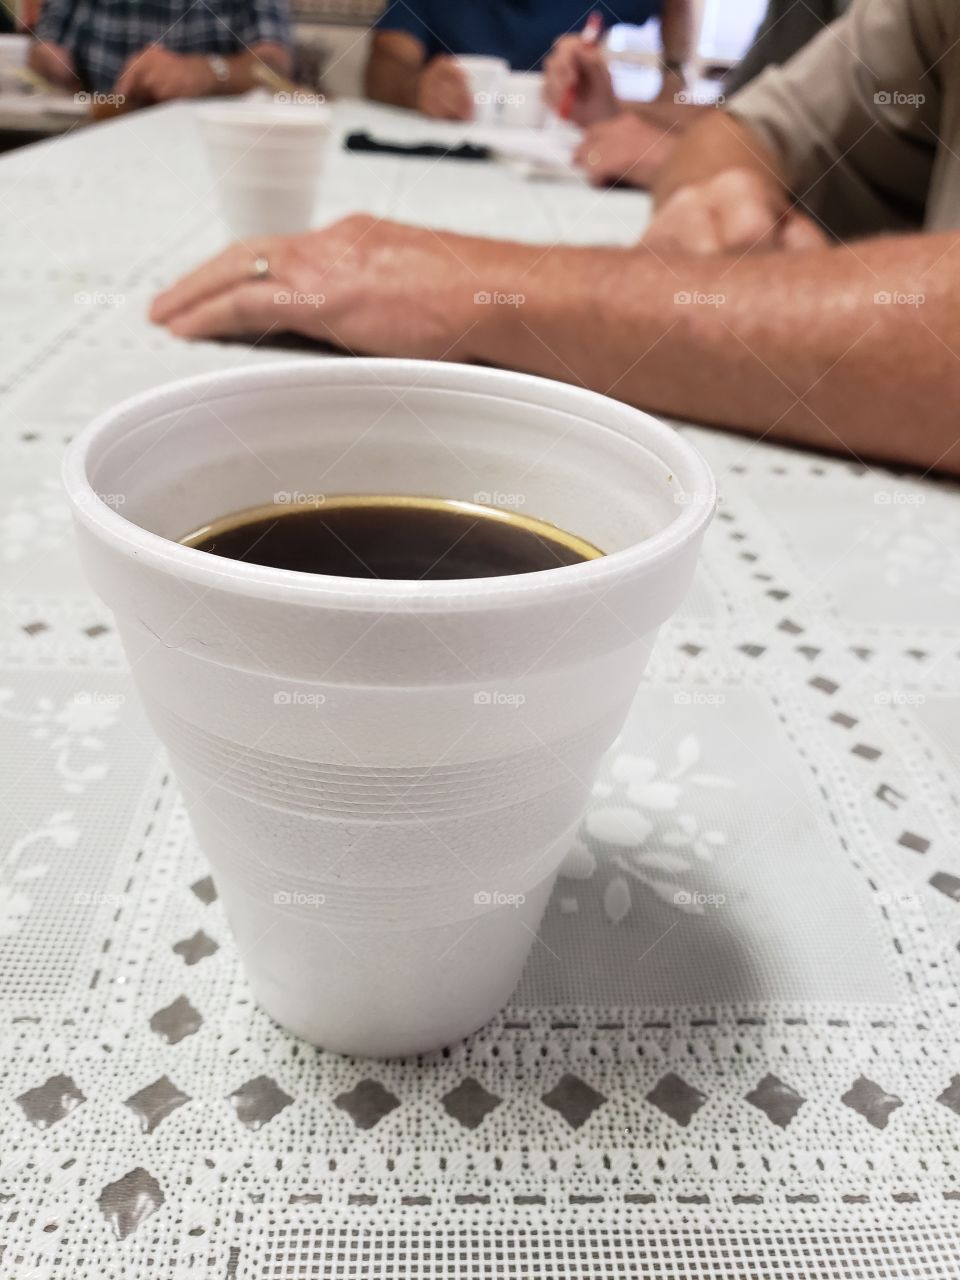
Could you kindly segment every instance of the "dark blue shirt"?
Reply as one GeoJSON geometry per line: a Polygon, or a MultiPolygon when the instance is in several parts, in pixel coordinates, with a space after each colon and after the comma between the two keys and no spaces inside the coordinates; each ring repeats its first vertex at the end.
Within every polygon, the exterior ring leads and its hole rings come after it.
{"type": "Polygon", "coordinates": [[[376,24],[379,29],[404,31],[414,36],[425,46],[428,58],[442,53],[498,56],[507,59],[515,70],[537,70],[557,38],[563,34],[580,32],[594,7],[603,13],[605,28],[622,22],[640,25],[661,12],[662,0],[619,0],[615,7],[605,3],[591,4],[589,0],[392,0],[376,24]]]}

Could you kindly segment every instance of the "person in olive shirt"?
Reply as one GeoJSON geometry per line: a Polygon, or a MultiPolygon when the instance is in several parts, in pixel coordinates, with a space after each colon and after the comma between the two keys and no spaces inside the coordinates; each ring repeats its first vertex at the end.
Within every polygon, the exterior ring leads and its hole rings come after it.
{"type": "Polygon", "coordinates": [[[366,93],[373,100],[415,109],[435,118],[468,120],[473,112],[466,82],[455,55],[484,55],[504,58],[515,71],[537,70],[559,35],[581,31],[589,12],[598,11],[606,28],[619,22],[641,25],[653,16],[660,19],[662,44],[663,94],[671,96],[685,87],[686,66],[693,53],[694,0],[619,0],[615,6],[604,0],[586,4],[581,0],[430,0],[392,0],[375,25],[365,77],[366,93]]]}
{"type": "Polygon", "coordinates": [[[197,338],[265,332],[278,325],[365,354],[487,362],[576,383],[658,413],[867,458],[960,474],[960,306],[960,4],[955,0],[854,0],[849,10],[785,66],[768,70],[732,100],[728,110],[709,112],[682,140],[657,182],[655,214],[645,240],[631,248],[508,243],[354,216],[321,231],[234,245],[155,299],[152,316],[178,335],[197,338]],[[476,306],[476,290],[523,293],[522,307],[476,306]],[[325,297],[322,306],[279,306],[294,291],[325,297]]]}
{"type": "Polygon", "coordinates": [[[50,81],[63,87],[117,95],[135,105],[180,98],[243,92],[257,84],[255,72],[259,64],[288,75],[291,64],[291,35],[285,0],[100,0],[45,0],[33,31],[35,39],[29,57],[31,67],[50,81]]]}

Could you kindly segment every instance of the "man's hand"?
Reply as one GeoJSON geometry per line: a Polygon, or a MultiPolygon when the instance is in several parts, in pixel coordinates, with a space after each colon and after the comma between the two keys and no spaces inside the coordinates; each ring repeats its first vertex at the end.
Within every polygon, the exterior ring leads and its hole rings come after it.
{"type": "Polygon", "coordinates": [[[659,207],[644,237],[644,244],[658,254],[679,253],[707,254],[800,249],[823,247],[830,241],[815,222],[792,205],[789,195],[773,176],[745,168],[733,168],[721,172],[702,182],[679,187],[659,207]]]}
{"type": "Polygon", "coordinates": [[[72,56],[68,50],[62,46],[46,42],[35,42],[29,47],[28,64],[34,71],[52,84],[66,89],[79,89],[81,86],[72,56]]]}
{"type": "Polygon", "coordinates": [[[355,214],[323,230],[235,244],[154,299],[150,318],[179,336],[190,338],[260,335],[273,330],[295,332],[357,353],[440,359],[467,358],[466,335],[491,310],[476,303],[489,300],[491,288],[498,284],[483,267],[484,259],[501,265],[523,249],[406,226],[355,214]],[[271,272],[265,280],[251,274],[257,256],[267,260],[271,272]]]}
{"type": "Polygon", "coordinates": [[[147,47],[128,59],[117,81],[115,89],[116,94],[135,104],[164,102],[175,99],[206,96],[216,91],[219,83],[206,57],[202,55],[180,55],[171,52],[158,43],[147,47]]]}
{"type": "Polygon", "coordinates": [[[641,188],[648,187],[661,166],[668,158],[674,146],[674,139],[669,129],[630,112],[624,112],[614,118],[592,126],[587,129],[574,157],[575,161],[584,168],[590,182],[598,186],[620,181],[641,188]]]}
{"type": "Polygon", "coordinates": [[[620,108],[602,50],[596,44],[588,44],[578,35],[567,35],[558,39],[544,63],[544,99],[554,111],[559,111],[571,86],[575,90],[570,119],[582,127],[599,123],[618,114],[620,108]]]}
{"type": "Polygon", "coordinates": [[[455,58],[447,55],[440,55],[431,59],[419,76],[416,93],[416,108],[424,114],[434,118],[450,120],[469,120],[473,118],[474,108],[466,75],[463,69],[455,58]]]}

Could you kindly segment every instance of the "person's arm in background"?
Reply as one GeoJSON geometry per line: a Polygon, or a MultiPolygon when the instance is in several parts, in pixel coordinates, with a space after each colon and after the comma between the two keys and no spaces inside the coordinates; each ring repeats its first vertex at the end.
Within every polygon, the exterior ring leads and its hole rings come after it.
{"type": "Polygon", "coordinates": [[[960,472],[956,402],[960,394],[960,253],[960,234],[897,236],[776,256],[676,255],[663,260],[648,251],[509,244],[387,223],[357,214],[325,230],[235,245],[156,298],[151,317],[184,338],[250,335],[281,327],[364,354],[488,362],[583,385],[652,411],[874,459],[960,472]],[[507,293],[523,299],[518,306],[477,305],[477,294],[507,293]],[[270,261],[271,279],[251,280],[251,261],[259,253],[270,261]],[[284,297],[324,297],[320,306],[277,304],[278,287],[284,297]]]}
{"type": "Polygon", "coordinates": [[[584,129],[583,138],[574,155],[575,162],[583,167],[589,180],[597,186],[616,181],[643,188],[649,185],[670,154],[683,126],[683,111],[692,119],[698,108],[671,103],[660,111],[658,103],[624,103],[617,99],[603,49],[584,42],[579,35],[566,35],[557,40],[544,63],[544,99],[555,112],[565,103],[570,87],[574,90],[570,119],[584,129]]]}
{"type": "Polygon", "coordinates": [[[224,73],[219,76],[209,55],[176,53],[159,44],[150,45],[130,57],[120,73],[115,88],[117,96],[134,104],[148,104],[184,98],[245,93],[261,84],[263,71],[289,76],[292,69],[292,38],[286,6],[283,0],[255,0],[248,8],[248,22],[232,33],[242,47],[240,52],[218,58],[224,73]]]}
{"type": "Polygon", "coordinates": [[[73,56],[65,42],[74,0],[45,0],[35,25],[30,32],[33,38],[28,55],[28,65],[37,73],[53,84],[68,89],[76,90],[82,87],[77,74],[73,56]]]}
{"type": "Polygon", "coordinates": [[[430,57],[434,40],[431,29],[429,6],[422,0],[415,8],[401,0],[394,0],[378,20],[372,34],[364,81],[366,96],[372,100],[419,111],[436,119],[465,120],[472,118],[473,108],[466,79],[455,58],[448,53],[437,53],[430,57]]]}
{"type": "Polygon", "coordinates": [[[711,114],[687,133],[657,177],[655,191],[657,211],[645,239],[660,252],[683,248],[701,252],[795,246],[812,242],[816,223],[839,238],[919,226],[931,175],[941,96],[931,71],[941,59],[945,36],[939,25],[940,11],[930,0],[856,0],[847,14],[822,32],[783,67],[770,68],[728,103],[728,111],[711,114]]]}
{"type": "Polygon", "coordinates": [[[678,95],[686,95],[688,70],[695,53],[697,7],[694,0],[663,0],[660,23],[661,27],[661,57],[663,74],[659,100],[668,104],[675,103],[678,95]]]}

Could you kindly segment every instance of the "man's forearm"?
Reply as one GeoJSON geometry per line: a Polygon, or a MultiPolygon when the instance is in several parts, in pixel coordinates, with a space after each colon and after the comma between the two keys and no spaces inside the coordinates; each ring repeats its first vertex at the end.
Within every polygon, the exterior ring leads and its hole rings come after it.
{"type": "Polygon", "coordinates": [[[960,237],[952,235],[885,238],[848,247],[742,258],[677,258],[666,265],[641,249],[633,251],[562,248],[539,250],[515,246],[475,257],[480,288],[522,301],[480,308],[459,354],[583,385],[656,412],[873,459],[960,472],[956,403],[960,390],[960,323],[953,300],[960,271],[960,237]]]}
{"type": "Polygon", "coordinates": [[[693,127],[689,129],[659,173],[654,186],[655,201],[659,204],[681,187],[706,180],[727,169],[744,168],[753,170],[774,185],[783,188],[777,158],[764,141],[728,111],[710,109],[704,111],[693,127]]]}
{"type": "Polygon", "coordinates": [[[292,67],[291,53],[279,43],[264,42],[243,53],[225,58],[229,78],[220,85],[221,92],[232,94],[245,92],[261,84],[270,84],[270,72],[286,77],[290,75],[292,67]]]}
{"type": "Polygon", "coordinates": [[[687,64],[694,55],[694,0],[665,0],[661,18],[661,41],[663,58],[667,63],[687,64]]]}

